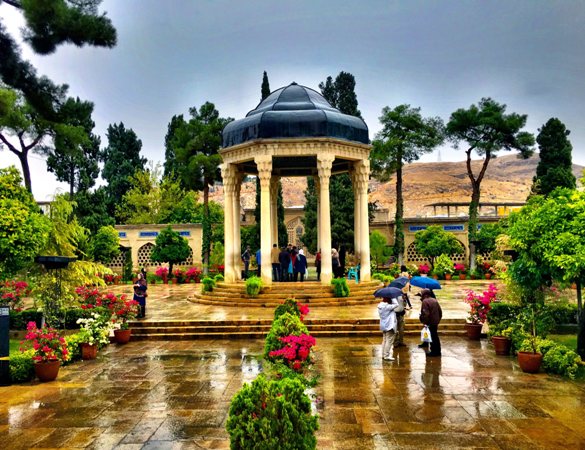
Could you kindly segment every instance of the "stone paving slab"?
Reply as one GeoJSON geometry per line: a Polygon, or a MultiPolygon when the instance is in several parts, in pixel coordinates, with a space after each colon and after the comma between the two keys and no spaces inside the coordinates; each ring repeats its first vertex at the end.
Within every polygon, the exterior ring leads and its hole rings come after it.
{"type": "MultiPolygon", "coordinates": [[[[396,352],[396,362],[381,361],[380,338],[339,339],[323,338],[317,341],[316,368],[321,374],[320,384],[311,392],[314,399],[314,409],[321,417],[318,435],[318,449],[400,449],[447,448],[530,449],[585,448],[585,384],[543,374],[530,375],[520,372],[513,358],[497,357],[486,341],[474,342],[446,336],[443,340],[443,357],[427,359],[414,340],[408,341],[409,346],[396,352]]],[[[225,428],[230,400],[245,382],[252,381],[261,370],[262,340],[240,341],[208,340],[204,341],[132,342],[124,346],[111,345],[99,354],[97,360],[81,362],[62,368],[57,381],[43,384],[37,382],[0,388],[0,448],[7,450],[36,448],[147,449],[228,449],[229,441],[225,428]]]]}

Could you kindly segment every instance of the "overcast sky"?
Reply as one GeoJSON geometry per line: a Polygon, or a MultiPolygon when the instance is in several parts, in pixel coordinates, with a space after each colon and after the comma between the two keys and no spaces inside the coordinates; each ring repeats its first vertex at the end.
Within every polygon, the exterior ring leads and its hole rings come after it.
{"type": "MultiPolygon", "coordinates": [[[[56,83],[68,83],[71,95],[95,102],[96,132],[102,136],[102,147],[107,145],[105,134],[108,124],[122,122],[135,131],[143,143],[143,154],[150,160],[163,162],[166,126],[174,114],[188,114],[188,108],[211,100],[223,116],[241,118],[259,102],[262,71],[267,70],[272,91],[294,81],[317,90],[319,82],[344,70],[355,75],[359,107],[373,137],[380,128],[378,120],[382,107],[405,103],[421,107],[424,116],[438,115],[447,121],[451,112],[488,96],[508,106],[508,112],[528,114],[527,130],[534,132],[551,117],[558,117],[571,131],[574,163],[585,164],[585,4],[582,0],[462,1],[279,1],[105,0],[101,6],[118,30],[118,45],[113,49],[62,47],[53,55],[39,57],[23,45],[23,55],[56,83]]],[[[59,185],[41,158],[31,159],[33,191],[38,201],[48,198],[59,185]]],[[[23,21],[13,7],[1,4],[0,18],[16,35],[23,21]]],[[[464,160],[464,152],[443,148],[440,156],[443,161],[464,160]]],[[[19,163],[17,159],[7,150],[0,151],[0,166],[19,163]]],[[[438,151],[422,160],[438,161],[438,151]]]]}

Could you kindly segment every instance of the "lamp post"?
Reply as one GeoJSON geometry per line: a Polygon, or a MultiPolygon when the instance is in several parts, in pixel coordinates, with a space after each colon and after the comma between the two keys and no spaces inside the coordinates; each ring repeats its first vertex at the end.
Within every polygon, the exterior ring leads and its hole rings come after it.
{"type": "Polygon", "coordinates": [[[68,267],[69,263],[75,261],[77,257],[55,256],[39,256],[35,258],[35,262],[43,265],[46,270],[56,270],[57,277],[57,281],[55,285],[55,296],[46,300],[43,313],[43,326],[46,322],[54,326],[57,324],[51,322],[57,317],[58,308],[56,300],[61,298],[61,282],[62,280],[61,269],[68,267]]]}
{"type": "Polygon", "coordinates": [[[0,386],[7,386],[11,384],[10,378],[9,359],[9,323],[10,319],[9,314],[9,307],[6,305],[0,305],[0,386]]]}

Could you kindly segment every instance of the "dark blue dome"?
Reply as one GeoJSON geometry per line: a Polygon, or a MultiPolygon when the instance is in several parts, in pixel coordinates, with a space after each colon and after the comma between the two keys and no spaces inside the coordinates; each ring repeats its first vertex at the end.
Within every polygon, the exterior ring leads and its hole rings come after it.
{"type": "Polygon", "coordinates": [[[369,144],[368,129],[363,119],[344,114],[329,104],[321,94],[309,88],[292,83],[291,85],[281,88],[273,92],[253,110],[248,113],[245,118],[234,121],[228,124],[223,131],[223,147],[229,147],[256,139],[326,137],[341,139],[365,144],[369,144]]]}

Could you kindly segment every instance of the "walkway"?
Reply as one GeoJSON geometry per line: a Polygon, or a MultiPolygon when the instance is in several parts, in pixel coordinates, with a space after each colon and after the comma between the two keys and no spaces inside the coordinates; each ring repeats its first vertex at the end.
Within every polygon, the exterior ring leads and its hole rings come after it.
{"type": "MultiPolygon", "coordinates": [[[[542,374],[530,375],[520,373],[512,358],[497,357],[485,342],[470,342],[457,338],[443,338],[443,358],[427,360],[414,341],[399,352],[397,361],[390,363],[381,361],[379,339],[340,340],[323,338],[318,341],[316,365],[323,377],[316,389],[315,408],[321,416],[318,449],[471,448],[518,449],[585,447],[585,385],[542,374]]],[[[254,380],[260,369],[259,358],[264,342],[256,341],[132,342],[125,346],[112,345],[94,361],[81,362],[62,368],[57,382],[42,384],[36,383],[0,388],[0,447],[6,450],[35,448],[154,449],[228,449],[229,441],[225,427],[230,400],[244,382],[254,380]]]]}

